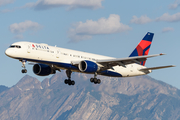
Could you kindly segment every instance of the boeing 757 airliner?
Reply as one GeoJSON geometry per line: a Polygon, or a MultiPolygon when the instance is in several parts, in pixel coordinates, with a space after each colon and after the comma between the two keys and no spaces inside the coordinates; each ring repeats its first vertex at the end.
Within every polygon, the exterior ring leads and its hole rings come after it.
{"type": "Polygon", "coordinates": [[[68,79],[64,80],[65,84],[71,85],[75,85],[75,81],[71,79],[71,73],[74,72],[79,72],[83,73],[94,74],[94,77],[90,79],[90,81],[96,84],[100,84],[102,80],[98,79],[97,80],[97,75],[102,75],[114,77],[129,77],[141,75],[144,75],[152,72],[152,70],[171,67],[175,67],[173,65],[156,67],[151,67],[149,68],[145,67],[145,63],[148,57],[149,58],[163,55],[165,54],[162,54],[148,55],[154,34],[149,32],[145,35],[145,36],[130,55],[129,57],[125,58],[116,58],[110,57],[94,54],[83,52],[68,49],[50,46],[46,44],[41,44],[29,42],[17,42],[12,44],[5,52],[7,56],[12,58],[17,59],[22,62],[22,73],[27,73],[27,71],[25,67],[25,63],[28,61],[32,63],[33,63],[33,72],[37,75],[42,76],[46,76],[51,74],[55,74],[57,70],[60,71],[65,68],[68,79]]]}

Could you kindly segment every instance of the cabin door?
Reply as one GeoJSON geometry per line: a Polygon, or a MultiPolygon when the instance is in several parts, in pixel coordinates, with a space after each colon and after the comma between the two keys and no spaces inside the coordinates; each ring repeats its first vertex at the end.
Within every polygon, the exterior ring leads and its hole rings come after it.
{"type": "Polygon", "coordinates": [[[27,52],[30,53],[31,53],[31,44],[29,44],[28,47],[27,52]]]}
{"type": "Polygon", "coordinates": [[[61,53],[59,49],[56,51],[56,58],[60,58],[60,55],[61,53]]]}

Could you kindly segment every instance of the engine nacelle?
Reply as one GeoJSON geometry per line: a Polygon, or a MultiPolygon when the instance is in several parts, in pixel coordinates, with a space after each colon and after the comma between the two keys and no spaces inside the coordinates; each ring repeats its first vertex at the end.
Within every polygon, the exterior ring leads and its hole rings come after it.
{"type": "Polygon", "coordinates": [[[33,71],[36,75],[43,76],[47,76],[51,74],[54,74],[55,72],[56,71],[52,69],[49,65],[43,64],[35,64],[33,67],[33,71]]]}
{"type": "Polygon", "coordinates": [[[98,71],[99,70],[99,66],[95,63],[91,61],[85,60],[83,61],[82,61],[79,63],[78,67],[81,72],[94,73],[98,71]]]}

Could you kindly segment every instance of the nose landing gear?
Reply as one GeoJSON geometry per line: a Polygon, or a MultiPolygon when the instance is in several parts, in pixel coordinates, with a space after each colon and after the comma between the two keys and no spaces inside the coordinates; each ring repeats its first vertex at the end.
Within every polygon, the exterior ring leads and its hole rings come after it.
{"type": "Polygon", "coordinates": [[[27,69],[22,69],[21,73],[22,72],[23,73],[27,73],[27,69]]]}
{"type": "Polygon", "coordinates": [[[23,73],[27,73],[27,70],[25,66],[26,62],[26,60],[22,60],[21,63],[22,61],[22,66],[24,69],[23,68],[21,72],[23,73]]]}

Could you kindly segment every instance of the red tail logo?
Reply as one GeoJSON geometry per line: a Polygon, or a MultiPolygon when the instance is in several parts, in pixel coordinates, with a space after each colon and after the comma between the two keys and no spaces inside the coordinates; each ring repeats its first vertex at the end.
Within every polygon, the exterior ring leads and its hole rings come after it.
{"type": "MultiPolygon", "coordinates": [[[[140,56],[148,55],[152,41],[154,34],[149,32],[145,35],[145,36],[137,46],[134,50],[129,57],[140,56]]],[[[146,61],[142,61],[144,62],[140,62],[142,63],[140,64],[144,66],[146,61]]]]}

